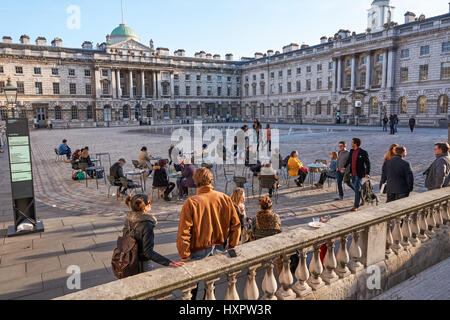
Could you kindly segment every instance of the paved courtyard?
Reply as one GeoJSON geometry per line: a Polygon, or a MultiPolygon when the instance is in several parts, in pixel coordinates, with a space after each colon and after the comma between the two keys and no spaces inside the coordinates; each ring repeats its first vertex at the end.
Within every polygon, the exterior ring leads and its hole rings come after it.
{"type": "MultiPolygon", "coordinates": [[[[122,156],[127,160],[126,171],[132,169],[131,160],[137,159],[141,147],[146,145],[152,155],[166,156],[170,141],[171,126],[151,128],[147,127],[32,131],[32,150],[37,212],[38,218],[44,221],[45,233],[6,238],[6,227],[12,224],[9,183],[2,183],[0,187],[0,299],[49,299],[73,292],[67,288],[67,266],[78,265],[82,273],[82,289],[115,280],[110,267],[111,254],[117,238],[121,233],[123,218],[127,211],[123,202],[106,196],[108,187],[100,180],[98,190],[94,180],[90,180],[87,189],[84,182],[71,181],[72,170],[69,163],[55,162],[54,150],[63,138],[67,138],[72,150],[88,145],[92,154],[109,151],[112,163],[122,156]]],[[[447,140],[447,129],[419,129],[412,135],[407,128],[401,128],[398,135],[390,136],[377,127],[297,126],[280,125],[280,149],[283,157],[297,149],[304,164],[312,163],[317,159],[328,159],[329,152],[337,150],[337,142],[344,139],[349,145],[352,137],[362,137],[363,146],[369,153],[372,163],[372,174],[374,182],[378,183],[384,154],[391,143],[404,144],[408,149],[408,157],[415,175],[415,192],[423,192],[423,172],[433,160],[433,142],[447,140]]],[[[291,183],[290,189],[283,183],[275,210],[280,216],[283,228],[288,229],[310,221],[312,217],[328,214],[335,216],[347,213],[352,205],[353,194],[347,187],[344,201],[336,202],[335,183],[320,190],[312,189],[310,185],[300,190],[291,183]]],[[[160,221],[156,229],[156,251],[171,258],[178,258],[175,244],[179,214],[183,202],[174,201],[169,204],[161,200],[154,200],[153,211],[160,221]]],[[[251,216],[257,213],[257,201],[250,193],[246,212],[251,216]]],[[[225,191],[224,177],[219,170],[215,188],[220,191],[225,191]]],[[[7,168],[7,154],[0,154],[0,167],[7,168]]],[[[0,173],[0,181],[9,181],[9,173],[3,169],[0,173]]],[[[229,194],[234,186],[228,186],[229,194]]],[[[255,196],[259,192],[255,187],[255,196]]]]}

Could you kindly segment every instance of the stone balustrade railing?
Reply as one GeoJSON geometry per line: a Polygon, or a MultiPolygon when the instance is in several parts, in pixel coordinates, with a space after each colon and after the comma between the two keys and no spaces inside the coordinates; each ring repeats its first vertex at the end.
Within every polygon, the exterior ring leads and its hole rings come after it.
{"type": "Polygon", "coordinates": [[[304,297],[323,287],[345,279],[367,267],[386,260],[411,248],[418,247],[441,230],[447,228],[450,220],[449,213],[450,187],[415,195],[409,198],[376,207],[367,207],[363,210],[334,218],[323,229],[313,230],[306,226],[301,226],[293,230],[236,247],[237,257],[232,259],[224,253],[198,261],[188,262],[183,268],[163,268],[81,291],[58,298],[66,300],[75,299],[112,299],[116,300],[133,299],[168,299],[174,297],[174,292],[180,290],[182,299],[190,299],[192,289],[200,282],[204,282],[207,300],[215,300],[215,284],[221,276],[227,275],[227,288],[225,296],[217,298],[226,300],[293,299],[304,297]],[[236,287],[237,275],[244,270],[248,273],[243,294],[239,295],[236,287]],[[293,253],[299,255],[299,263],[293,275],[290,269],[290,257],[293,253]],[[283,266],[277,280],[274,274],[274,261],[281,257],[283,266]],[[257,283],[256,274],[258,268],[263,268],[264,276],[262,283],[257,283]],[[322,264],[320,260],[320,248],[325,243],[328,249],[322,264]],[[307,254],[312,250],[312,258],[307,265],[307,254]],[[260,297],[259,284],[263,293],[260,297]],[[337,255],[334,247],[338,246],[337,255]]]}

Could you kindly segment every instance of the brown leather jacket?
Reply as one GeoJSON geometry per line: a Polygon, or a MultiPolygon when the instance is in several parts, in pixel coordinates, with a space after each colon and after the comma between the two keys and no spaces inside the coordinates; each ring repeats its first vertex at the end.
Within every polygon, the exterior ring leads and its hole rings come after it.
{"type": "Polygon", "coordinates": [[[176,244],[179,255],[182,259],[190,258],[190,253],[209,248],[215,245],[223,245],[228,238],[229,247],[233,248],[238,245],[240,237],[241,229],[239,218],[232,201],[230,197],[220,192],[214,191],[213,187],[211,185],[199,187],[197,195],[187,199],[182,209],[180,219],[176,244]]]}

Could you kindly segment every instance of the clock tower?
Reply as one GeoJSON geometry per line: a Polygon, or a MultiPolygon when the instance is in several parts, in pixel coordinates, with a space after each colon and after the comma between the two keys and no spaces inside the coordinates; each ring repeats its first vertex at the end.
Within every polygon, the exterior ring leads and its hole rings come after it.
{"type": "Polygon", "coordinates": [[[384,30],[384,24],[389,23],[392,21],[393,12],[394,8],[391,4],[391,0],[374,0],[371,7],[368,11],[368,28],[370,28],[372,32],[376,32],[384,30]]]}

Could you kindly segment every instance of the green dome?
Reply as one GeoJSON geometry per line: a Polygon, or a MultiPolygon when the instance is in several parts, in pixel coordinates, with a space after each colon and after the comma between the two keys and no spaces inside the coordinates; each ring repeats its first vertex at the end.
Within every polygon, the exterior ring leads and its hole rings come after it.
{"type": "Polygon", "coordinates": [[[114,37],[136,37],[137,39],[137,36],[133,30],[131,28],[124,24],[121,24],[111,32],[111,36],[114,37]]]}

